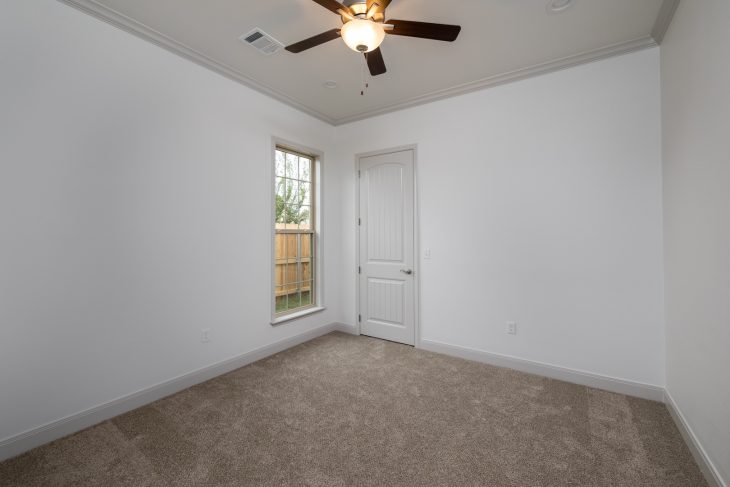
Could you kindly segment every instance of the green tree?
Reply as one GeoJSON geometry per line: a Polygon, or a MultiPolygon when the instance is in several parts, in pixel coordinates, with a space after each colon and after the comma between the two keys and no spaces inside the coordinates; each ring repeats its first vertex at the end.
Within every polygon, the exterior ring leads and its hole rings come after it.
{"type": "Polygon", "coordinates": [[[276,222],[288,224],[301,224],[309,221],[309,210],[304,207],[307,200],[309,184],[300,184],[295,191],[293,184],[285,184],[285,178],[277,178],[276,199],[276,222]]]}

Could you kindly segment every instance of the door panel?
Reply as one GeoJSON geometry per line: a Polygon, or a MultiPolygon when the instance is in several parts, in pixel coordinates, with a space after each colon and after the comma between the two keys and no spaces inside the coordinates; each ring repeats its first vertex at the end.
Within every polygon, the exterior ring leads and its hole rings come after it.
{"type": "Polygon", "coordinates": [[[369,321],[375,323],[393,326],[403,326],[404,318],[405,301],[404,282],[373,278],[368,279],[368,287],[367,291],[369,299],[367,316],[369,321]]]}
{"type": "Polygon", "coordinates": [[[412,345],[415,344],[415,302],[413,265],[414,261],[414,150],[407,150],[381,155],[361,158],[359,162],[360,183],[360,306],[361,332],[367,335],[412,345]]]}
{"type": "Polygon", "coordinates": [[[368,195],[368,204],[367,208],[368,222],[367,230],[368,234],[368,258],[370,262],[380,261],[403,262],[404,258],[403,246],[404,242],[403,229],[404,212],[403,189],[404,168],[400,165],[392,164],[384,164],[368,168],[366,172],[368,195]]]}

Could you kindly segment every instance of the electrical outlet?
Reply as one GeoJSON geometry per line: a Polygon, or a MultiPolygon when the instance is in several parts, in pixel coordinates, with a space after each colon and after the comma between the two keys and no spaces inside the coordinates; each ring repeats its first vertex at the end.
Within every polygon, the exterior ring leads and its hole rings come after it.
{"type": "Polygon", "coordinates": [[[424,260],[431,260],[431,249],[427,249],[429,248],[423,250],[423,256],[424,260]]]}
{"type": "Polygon", "coordinates": [[[515,322],[508,322],[507,325],[507,334],[513,335],[517,335],[517,323],[515,322]]]}
{"type": "Polygon", "coordinates": [[[202,329],[201,332],[201,339],[202,343],[206,343],[210,342],[210,334],[211,330],[209,328],[207,329],[202,329]]]}

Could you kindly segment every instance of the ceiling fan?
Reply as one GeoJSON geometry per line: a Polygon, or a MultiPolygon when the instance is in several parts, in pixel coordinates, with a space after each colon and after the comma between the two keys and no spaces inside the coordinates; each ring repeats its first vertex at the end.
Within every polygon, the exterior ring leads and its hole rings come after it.
{"type": "Polygon", "coordinates": [[[312,0],[320,5],[341,16],[343,24],[342,29],[333,29],[286,47],[287,52],[298,53],[341,37],[348,46],[355,51],[364,53],[370,73],[374,76],[383,74],[387,71],[380,47],[386,34],[406,36],[452,42],[457,38],[461,30],[461,26],[401,20],[389,20],[385,23],[385,11],[392,0],[348,0],[344,4],[334,0],[312,0]]]}

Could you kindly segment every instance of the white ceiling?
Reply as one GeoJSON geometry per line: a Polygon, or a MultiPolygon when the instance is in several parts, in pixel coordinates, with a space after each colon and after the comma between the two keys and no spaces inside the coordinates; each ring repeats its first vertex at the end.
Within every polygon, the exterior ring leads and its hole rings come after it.
{"type": "Polygon", "coordinates": [[[283,50],[273,56],[265,56],[238,39],[257,26],[286,45],[341,25],[339,17],[309,0],[62,0],[108,20],[332,123],[337,124],[409,105],[459,93],[595,59],[655,45],[669,21],[677,0],[576,0],[575,6],[560,14],[547,14],[547,0],[394,0],[386,13],[388,18],[455,24],[462,25],[461,36],[453,43],[396,36],[388,36],[381,47],[389,72],[371,79],[366,96],[360,96],[364,63],[363,56],[350,50],[339,39],[296,55],[283,50]],[[326,89],[323,84],[327,79],[338,82],[337,89],[326,89]]]}

